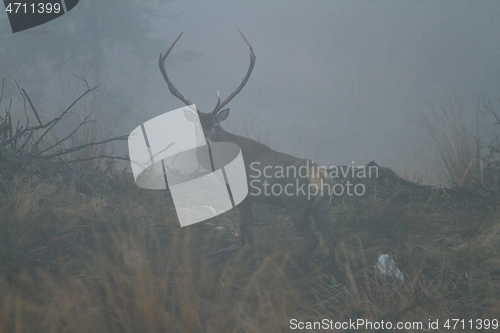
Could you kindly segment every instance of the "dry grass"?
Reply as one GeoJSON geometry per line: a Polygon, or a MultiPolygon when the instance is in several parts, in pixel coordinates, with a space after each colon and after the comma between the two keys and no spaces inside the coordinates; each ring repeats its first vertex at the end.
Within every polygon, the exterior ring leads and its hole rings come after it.
{"type": "Polygon", "coordinates": [[[326,248],[319,248],[306,269],[300,257],[303,246],[301,240],[282,241],[296,235],[293,228],[278,208],[258,206],[257,253],[253,256],[245,249],[229,255],[209,256],[213,251],[237,242],[235,234],[228,227],[228,220],[237,220],[236,212],[231,212],[205,223],[179,229],[173,205],[164,192],[147,191],[135,188],[132,182],[125,181],[107,195],[85,196],[55,179],[41,180],[22,176],[2,185],[0,224],[2,238],[0,278],[0,332],[287,332],[292,318],[302,321],[320,321],[324,318],[339,321],[362,319],[373,321],[420,321],[426,323],[428,319],[465,318],[495,318],[500,312],[500,213],[445,206],[431,198],[425,203],[402,206],[393,205],[381,198],[368,197],[352,201],[347,199],[334,205],[331,214],[337,234],[341,240],[339,248],[340,270],[332,271],[324,267],[326,248]],[[381,253],[391,254],[404,274],[406,283],[401,288],[376,276],[372,267],[381,253]]]}
{"type": "MultiPolygon", "coordinates": [[[[500,208],[495,205],[461,203],[440,192],[425,191],[426,196],[387,180],[382,186],[360,198],[340,198],[332,205],[330,214],[334,230],[340,242],[338,249],[339,268],[335,270],[326,267],[326,248],[322,243],[307,263],[302,257],[304,245],[281,208],[256,205],[256,251],[252,253],[246,249],[215,256],[211,253],[238,243],[238,214],[234,210],[203,223],[180,229],[172,201],[165,191],[142,190],[136,187],[130,175],[125,175],[107,191],[86,196],[58,178],[41,178],[18,173],[14,178],[0,177],[0,332],[289,332],[291,320],[315,323],[326,319],[338,322],[362,320],[376,322],[422,322],[422,328],[404,328],[401,332],[421,332],[429,320],[439,319],[441,326],[448,319],[500,319],[500,208]],[[378,256],[385,253],[390,254],[404,274],[405,284],[399,286],[389,279],[382,278],[374,269],[378,256]]],[[[459,115],[453,109],[445,116],[456,136],[440,136],[440,128],[433,122],[428,122],[443,158],[442,171],[458,180],[473,174],[471,164],[478,145],[472,143],[459,115]]],[[[89,127],[86,135],[95,141],[105,132],[89,127]]],[[[88,168],[102,171],[98,165],[90,164],[88,168]]],[[[360,332],[377,330],[360,326],[360,332]]],[[[87,157],[100,152],[89,151],[87,157]]],[[[322,331],[317,327],[307,331],[322,331]]]]}
{"type": "Polygon", "coordinates": [[[478,102],[474,112],[468,112],[460,99],[455,102],[450,101],[447,105],[439,103],[439,110],[431,108],[431,115],[421,114],[420,121],[426,133],[429,137],[431,146],[435,149],[438,155],[438,161],[435,166],[436,172],[441,180],[448,185],[472,188],[477,186],[494,191],[498,191],[500,184],[500,158],[498,148],[500,147],[499,132],[498,128],[500,121],[497,110],[491,101],[483,105],[478,102]]]}

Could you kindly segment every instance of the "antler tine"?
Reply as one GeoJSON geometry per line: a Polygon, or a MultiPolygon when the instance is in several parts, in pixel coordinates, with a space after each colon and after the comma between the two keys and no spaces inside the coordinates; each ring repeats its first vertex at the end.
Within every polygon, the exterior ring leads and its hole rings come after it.
{"type": "Polygon", "coordinates": [[[172,44],[169,48],[164,55],[162,55],[163,49],[161,50],[159,58],[159,64],[160,70],[166,82],[171,93],[187,105],[192,105],[193,103],[191,102],[178,91],[170,80],[166,72],[165,65],[165,61],[167,57],[173,48],[176,43],[180,38],[182,36],[183,32],[181,32],[179,36],[177,38],[172,44]]]}
{"type": "Polygon", "coordinates": [[[253,51],[252,47],[246,38],[241,31],[239,31],[248,46],[250,58],[250,65],[246,75],[239,86],[221,103],[218,102],[216,107],[215,108],[212,113],[216,114],[229,102],[239,93],[246,84],[252,72],[255,62],[256,57],[253,51]]]}
{"type": "Polygon", "coordinates": [[[215,107],[216,110],[219,106],[220,104],[220,95],[219,91],[217,91],[218,99],[218,101],[215,107]]]}

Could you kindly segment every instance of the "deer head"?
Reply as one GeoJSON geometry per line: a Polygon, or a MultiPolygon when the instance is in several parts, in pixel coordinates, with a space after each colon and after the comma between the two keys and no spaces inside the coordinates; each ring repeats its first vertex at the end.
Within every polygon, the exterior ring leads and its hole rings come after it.
{"type": "MultiPolygon", "coordinates": [[[[250,65],[246,75],[239,86],[223,101],[221,103],[219,91],[217,92],[218,98],[217,104],[212,112],[208,113],[203,113],[197,107],[197,110],[205,137],[207,141],[217,141],[218,132],[221,128],[220,123],[228,118],[230,108],[223,109],[243,88],[246,84],[250,76],[254,66],[256,57],[255,56],[252,48],[245,36],[239,31],[248,46],[250,58],[250,65]]],[[[168,86],[171,93],[187,105],[194,105],[177,90],[168,77],[165,67],[165,60],[176,43],[182,35],[182,32],[169,48],[163,56],[160,51],[159,62],[160,70],[168,86]]]]}

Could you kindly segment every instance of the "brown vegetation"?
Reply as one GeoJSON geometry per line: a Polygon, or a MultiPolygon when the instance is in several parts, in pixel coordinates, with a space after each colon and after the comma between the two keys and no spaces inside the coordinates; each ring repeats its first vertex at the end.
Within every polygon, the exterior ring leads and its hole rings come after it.
{"type": "Polygon", "coordinates": [[[238,228],[234,226],[239,218],[234,210],[205,222],[182,228],[178,224],[174,207],[168,192],[144,190],[136,187],[129,175],[123,175],[105,187],[82,193],[75,182],[64,181],[70,176],[30,172],[31,168],[8,168],[22,156],[3,149],[0,161],[0,332],[280,332],[289,330],[291,318],[306,322],[327,319],[340,322],[361,319],[380,322],[424,322],[439,319],[442,327],[446,319],[500,319],[500,211],[495,194],[465,190],[445,190],[419,186],[403,180],[384,167],[379,178],[367,185],[367,193],[361,197],[337,197],[330,209],[331,220],[340,242],[338,255],[341,265],[336,272],[326,268],[327,248],[322,244],[317,248],[307,266],[301,259],[304,245],[284,213],[276,207],[256,206],[257,253],[244,250],[214,254],[218,250],[237,244],[238,228]],[[378,277],[373,268],[380,254],[391,254],[404,275],[405,283],[401,286],[378,277]]]}
{"type": "Polygon", "coordinates": [[[219,249],[237,243],[237,238],[229,223],[238,219],[233,211],[209,221],[180,229],[173,205],[164,192],[140,190],[129,179],[106,193],[82,194],[55,179],[40,179],[20,175],[2,184],[0,198],[1,265],[0,274],[0,332],[58,331],[71,332],[274,332],[287,330],[291,319],[318,321],[327,318],[336,321],[363,319],[374,321],[422,321],[451,318],[495,318],[500,312],[499,288],[500,270],[500,222],[498,210],[470,208],[438,194],[430,194],[425,202],[393,202],[389,188],[381,187],[360,199],[340,198],[331,208],[332,220],[340,238],[339,258],[343,266],[334,272],[325,269],[327,250],[324,246],[316,251],[307,270],[301,267],[302,240],[294,238],[296,232],[280,210],[263,206],[257,208],[259,224],[256,229],[258,239],[256,259],[246,251],[210,256],[219,249]],[[400,287],[379,280],[373,273],[373,266],[381,253],[390,253],[404,274],[406,283],[400,287]]]}

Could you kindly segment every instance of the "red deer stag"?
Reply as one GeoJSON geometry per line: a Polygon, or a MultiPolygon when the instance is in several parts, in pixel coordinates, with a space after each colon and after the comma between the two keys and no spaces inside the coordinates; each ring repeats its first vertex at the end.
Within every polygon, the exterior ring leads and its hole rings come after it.
{"type": "MultiPolygon", "coordinates": [[[[331,230],[328,211],[331,201],[330,189],[331,183],[326,171],[310,160],[303,159],[273,150],[267,146],[254,140],[226,132],[219,124],[229,116],[229,109],[222,110],[242,89],[247,82],[254,67],[256,58],[250,44],[244,35],[240,32],[249,49],[250,59],[250,65],[246,75],[239,86],[221,103],[219,94],[217,104],[211,113],[203,113],[197,109],[204,134],[208,142],[230,142],[238,145],[241,149],[247,175],[249,194],[237,207],[241,215],[240,228],[241,243],[242,247],[248,242],[252,248],[254,243],[252,202],[283,206],[306,243],[308,257],[319,243],[308,217],[312,215],[330,253],[330,263],[334,262],[336,238],[331,230]]],[[[187,105],[193,104],[177,90],[168,77],[165,67],[165,60],[180,37],[181,33],[163,56],[160,52],[159,67],[171,93],[187,105]]]]}

